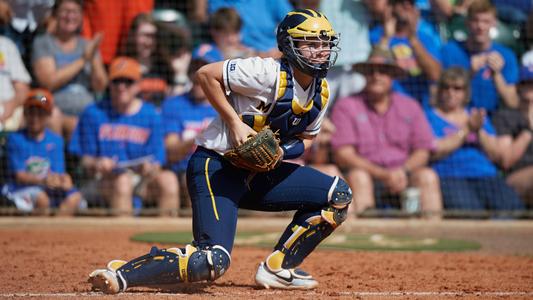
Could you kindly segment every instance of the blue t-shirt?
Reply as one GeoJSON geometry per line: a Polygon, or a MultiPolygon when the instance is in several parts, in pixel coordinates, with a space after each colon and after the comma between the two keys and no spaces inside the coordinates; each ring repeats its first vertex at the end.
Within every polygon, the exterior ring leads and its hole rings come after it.
{"type": "MultiPolygon", "coordinates": [[[[438,160],[431,165],[440,177],[473,178],[497,176],[497,168],[490,160],[481,148],[474,134],[467,136],[467,142],[450,154],[438,160]]],[[[427,109],[426,114],[435,136],[440,139],[454,133],[460,129],[457,126],[449,122],[437,114],[434,109],[427,109]]],[[[493,136],[496,132],[487,117],[482,129],[493,136]]]]}
{"type": "Polygon", "coordinates": [[[277,49],[276,32],[277,25],[285,16],[289,12],[294,9],[288,0],[208,0],[208,12],[210,15],[220,8],[225,7],[231,7],[235,8],[242,20],[243,24],[241,32],[242,40],[243,44],[253,49],[260,51],[266,51],[273,48],[277,49]]]}
{"type": "Polygon", "coordinates": [[[139,111],[132,115],[120,114],[113,110],[109,100],[104,100],[88,106],[81,116],[77,126],[72,136],[69,146],[69,150],[73,153],[79,155],[86,155],[96,157],[108,157],[114,159],[118,162],[123,162],[144,157],[153,156],[153,160],[161,164],[165,161],[165,153],[163,137],[163,129],[161,119],[154,106],[149,103],[143,102],[139,111]]]}
{"type": "MultiPolygon", "coordinates": [[[[217,115],[216,110],[208,103],[196,103],[191,99],[189,94],[169,98],[164,101],[162,105],[162,116],[165,136],[171,133],[175,133],[179,135],[181,139],[189,139],[197,134],[207,127],[207,126],[217,115]]],[[[186,171],[188,161],[191,155],[182,160],[171,165],[171,169],[177,173],[186,171]]]]}
{"type": "Polygon", "coordinates": [[[35,140],[28,135],[25,129],[9,134],[7,141],[7,149],[8,165],[11,175],[11,179],[14,183],[14,177],[17,172],[27,172],[35,175],[43,179],[49,172],[61,174],[65,174],[64,147],[63,138],[46,128],[43,140],[35,140]]]}
{"type": "MultiPolygon", "coordinates": [[[[471,65],[470,61],[472,56],[477,54],[486,55],[493,51],[498,52],[503,58],[505,63],[501,72],[503,76],[508,84],[516,84],[518,80],[518,63],[515,55],[509,48],[494,42],[489,49],[480,53],[472,53],[468,51],[464,42],[451,41],[442,47],[443,68],[446,69],[453,66],[458,66],[470,70],[471,65]]],[[[491,69],[486,64],[471,78],[471,100],[469,106],[485,108],[489,112],[495,111],[498,108],[500,99],[493,80],[491,69]]]]}
{"type": "MultiPolygon", "coordinates": [[[[418,64],[411,45],[407,37],[392,37],[389,42],[389,48],[393,53],[396,61],[400,67],[407,71],[408,77],[397,81],[399,85],[394,85],[392,89],[406,94],[418,100],[420,103],[427,104],[429,99],[429,88],[431,81],[429,81],[418,64]]],[[[436,61],[441,62],[441,41],[438,34],[429,23],[422,19],[418,22],[417,37],[428,52],[436,61]]],[[[370,32],[370,40],[372,45],[378,44],[384,33],[383,26],[380,25],[373,28],[370,32]]]]}

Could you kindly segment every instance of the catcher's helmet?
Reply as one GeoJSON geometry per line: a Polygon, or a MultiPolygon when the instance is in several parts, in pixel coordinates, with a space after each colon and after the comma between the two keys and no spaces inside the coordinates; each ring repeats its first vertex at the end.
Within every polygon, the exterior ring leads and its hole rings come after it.
{"type": "Polygon", "coordinates": [[[337,45],[339,40],[339,35],[336,34],[327,18],[322,14],[310,9],[299,9],[288,13],[278,26],[277,31],[277,41],[279,49],[292,65],[308,75],[320,77],[325,77],[329,68],[334,65],[337,58],[337,54],[340,49],[337,45]],[[327,61],[319,63],[308,61],[302,54],[296,43],[300,41],[311,42],[316,42],[319,46],[328,41],[330,46],[319,51],[327,51],[327,61]]]}

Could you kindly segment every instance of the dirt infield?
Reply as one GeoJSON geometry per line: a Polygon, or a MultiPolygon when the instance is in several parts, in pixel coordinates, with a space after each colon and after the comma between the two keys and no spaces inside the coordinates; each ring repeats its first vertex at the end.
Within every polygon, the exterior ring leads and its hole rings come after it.
{"type": "MultiPolygon", "coordinates": [[[[357,221],[343,229],[364,232],[392,232],[399,231],[428,236],[470,237],[483,243],[480,251],[459,253],[403,252],[364,252],[320,250],[312,254],[301,267],[310,272],[321,282],[319,288],[311,292],[286,292],[257,289],[253,280],[258,263],[268,254],[270,250],[244,247],[236,247],[232,254],[232,265],[228,273],[214,284],[180,285],[155,289],[132,289],[114,299],[174,298],[181,295],[193,299],[232,298],[251,298],[304,299],[320,297],[372,299],[383,298],[405,299],[464,298],[482,298],[533,299],[533,225],[531,221],[527,222],[464,223],[444,222],[436,224],[379,221],[361,222],[357,221]]],[[[3,260],[0,276],[0,298],[21,297],[25,298],[74,299],[99,297],[103,295],[91,292],[86,277],[93,269],[104,266],[108,260],[116,258],[129,259],[148,252],[150,245],[132,242],[128,239],[132,234],[153,229],[177,230],[176,226],[190,229],[190,220],[170,221],[89,219],[82,220],[34,219],[14,218],[0,220],[0,250],[3,260]]],[[[280,230],[288,220],[241,220],[238,228],[251,228],[251,224],[271,230],[280,230]]]]}

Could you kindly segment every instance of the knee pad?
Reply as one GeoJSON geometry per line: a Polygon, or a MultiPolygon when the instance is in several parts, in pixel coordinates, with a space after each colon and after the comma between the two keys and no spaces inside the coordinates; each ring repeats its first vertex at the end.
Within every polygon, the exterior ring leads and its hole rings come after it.
{"type": "Polygon", "coordinates": [[[229,268],[231,261],[230,255],[224,247],[217,245],[201,250],[197,250],[191,253],[186,253],[185,257],[183,258],[184,264],[180,263],[180,273],[186,275],[182,277],[184,282],[193,282],[205,280],[213,281],[222,276],[229,268]]]}
{"type": "Polygon", "coordinates": [[[337,176],[328,195],[328,206],[321,211],[321,215],[324,220],[330,224],[335,228],[345,221],[347,217],[348,206],[352,201],[352,192],[350,188],[346,182],[342,179],[337,176]]]}

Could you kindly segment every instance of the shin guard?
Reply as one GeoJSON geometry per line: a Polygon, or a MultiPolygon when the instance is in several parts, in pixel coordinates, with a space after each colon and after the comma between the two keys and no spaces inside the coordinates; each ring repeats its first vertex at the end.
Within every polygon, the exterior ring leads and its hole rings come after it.
{"type": "Polygon", "coordinates": [[[206,280],[212,281],[222,276],[229,267],[231,259],[229,253],[222,247],[217,245],[203,250],[200,250],[193,246],[188,245],[184,248],[179,248],[159,249],[153,246],[150,253],[130,261],[119,268],[116,272],[121,280],[121,290],[125,290],[129,286],[145,286],[186,282],[193,282],[206,280]]]}
{"type": "Polygon", "coordinates": [[[277,271],[283,269],[291,269],[301,264],[303,260],[347,218],[348,207],[352,200],[352,193],[348,185],[340,178],[336,177],[328,195],[328,206],[317,212],[308,213],[298,212],[281,237],[272,254],[267,258],[266,263],[268,268],[273,271],[277,271]]]}

